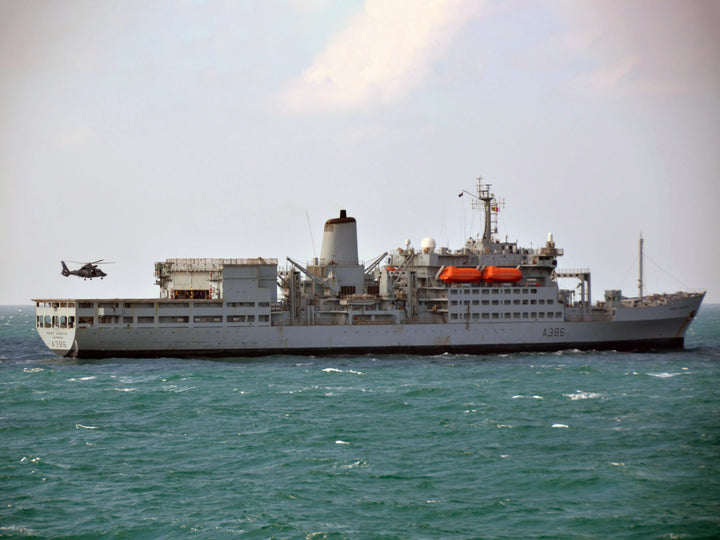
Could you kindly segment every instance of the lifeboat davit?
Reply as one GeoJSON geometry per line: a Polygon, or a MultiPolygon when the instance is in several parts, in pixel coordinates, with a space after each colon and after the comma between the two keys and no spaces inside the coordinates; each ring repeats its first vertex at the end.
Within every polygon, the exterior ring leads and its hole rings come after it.
{"type": "Polygon", "coordinates": [[[505,267],[489,266],[484,268],[482,274],[482,280],[489,282],[519,282],[522,278],[522,273],[520,269],[509,267],[505,267]]]}

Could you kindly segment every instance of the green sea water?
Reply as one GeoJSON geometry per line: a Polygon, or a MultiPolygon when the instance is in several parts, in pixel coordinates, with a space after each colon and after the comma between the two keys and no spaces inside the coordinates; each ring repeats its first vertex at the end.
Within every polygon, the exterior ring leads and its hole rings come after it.
{"type": "Polygon", "coordinates": [[[637,353],[561,351],[553,354],[305,357],[278,356],[246,360],[111,359],[86,363],[58,358],[46,350],[34,330],[33,307],[0,307],[0,537],[68,538],[717,538],[720,534],[720,306],[705,305],[689,331],[685,350],[666,353],[637,353]]]}

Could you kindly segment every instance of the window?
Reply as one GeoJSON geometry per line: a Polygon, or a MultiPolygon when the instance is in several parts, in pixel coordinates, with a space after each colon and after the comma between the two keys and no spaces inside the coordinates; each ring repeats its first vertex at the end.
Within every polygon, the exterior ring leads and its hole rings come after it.
{"type": "Polygon", "coordinates": [[[158,316],[158,322],[162,324],[175,323],[189,323],[189,316],[183,316],[174,315],[170,316],[158,316]]]}
{"type": "Polygon", "coordinates": [[[228,302],[226,306],[234,308],[241,307],[255,307],[255,303],[253,302],[228,302]]]}
{"type": "Polygon", "coordinates": [[[222,316],[194,316],[193,318],[193,322],[196,323],[221,323],[222,321],[222,316]]]}

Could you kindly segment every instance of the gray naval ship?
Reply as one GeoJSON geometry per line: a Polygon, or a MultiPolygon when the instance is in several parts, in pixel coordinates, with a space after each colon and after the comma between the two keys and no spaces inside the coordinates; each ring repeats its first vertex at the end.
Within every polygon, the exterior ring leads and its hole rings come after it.
{"type": "Polygon", "coordinates": [[[574,349],[606,349],[629,350],[683,348],[685,334],[704,297],[704,292],[643,295],[641,260],[638,297],[625,298],[618,289],[605,291],[604,299],[592,305],[590,271],[557,269],[563,250],[555,245],[551,234],[543,247],[532,249],[497,240],[497,201],[488,184],[478,181],[472,205],[483,212],[484,231],[459,249],[437,248],[433,238],[425,238],[417,251],[409,243],[391,253],[384,253],[365,266],[358,261],[357,222],[342,209],[339,216],[325,223],[320,257],[303,266],[290,258],[280,271],[277,259],[171,259],[155,263],[156,284],[160,287],[159,299],[35,299],[37,332],[56,355],[78,358],[124,357],[253,356],[279,354],[448,353],[485,353],[574,349]],[[570,280],[570,289],[559,287],[570,280]]]}

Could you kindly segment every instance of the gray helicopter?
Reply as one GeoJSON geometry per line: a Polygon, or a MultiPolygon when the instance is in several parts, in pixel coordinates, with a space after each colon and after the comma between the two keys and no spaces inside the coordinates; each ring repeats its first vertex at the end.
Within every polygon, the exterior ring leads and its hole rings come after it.
{"type": "MultiPolygon", "coordinates": [[[[84,279],[103,278],[107,275],[105,272],[98,268],[98,264],[113,264],[110,262],[103,262],[103,259],[86,263],[75,263],[78,264],[82,264],[83,266],[75,270],[70,270],[66,265],[65,261],[61,261],[62,267],[61,275],[66,276],[75,275],[84,279]]],[[[75,261],[68,261],[72,263],[75,261]]]]}

